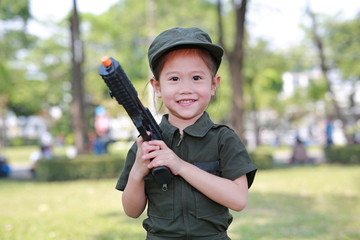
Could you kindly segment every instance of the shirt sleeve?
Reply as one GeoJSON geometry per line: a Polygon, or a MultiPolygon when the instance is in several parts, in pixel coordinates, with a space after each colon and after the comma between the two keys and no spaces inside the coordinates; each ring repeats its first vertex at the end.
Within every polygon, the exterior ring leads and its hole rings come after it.
{"type": "Polygon", "coordinates": [[[255,165],[251,161],[250,157],[244,145],[240,139],[237,135],[232,129],[226,128],[222,128],[223,133],[221,135],[219,144],[221,171],[222,176],[229,179],[234,180],[246,174],[248,183],[248,188],[250,188],[254,180],[257,169],[255,165]]]}
{"type": "Polygon", "coordinates": [[[129,174],[133,165],[135,161],[137,149],[136,141],[132,146],[128,152],[126,159],[124,168],[119,178],[115,188],[118,190],[123,191],[127,185],[129,174]]]}

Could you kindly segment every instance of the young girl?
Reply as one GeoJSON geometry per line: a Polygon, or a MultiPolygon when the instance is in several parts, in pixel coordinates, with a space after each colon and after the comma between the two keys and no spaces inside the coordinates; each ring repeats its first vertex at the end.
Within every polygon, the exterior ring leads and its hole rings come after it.
{"type": "Polygon", "coordinates": [[[148,53],[150,67],[154,75],[150,82],[168,110],[168,114],[164,115],[160,124],[165,141],[154,140],[145,143],[140,136],[128,153],[124,169],[118,181],[116,189],[123,191],[122,202],[125,213],[129,216],[135,218],[139,217],[147,207],[148,218],[144,220],[143,225],[147,232],[147,239],[198,239],[205,240],[230,239],[226,232],[232,220],[232,216],[229,212],[229,208],[236,211],[241,211],[246,206],[248,197],[248,189],[252,183],[257,169],[252,163],[244,146],[234,131],[224,125],[214,124],[205,111],[220,82],[220,76],[216,75],[224,51],[220,46],[213,44],[208,34],[197,28],[173,28],[160,34],[151,45],[148,53]],[[160,166],[165,166],[169,168],[174,176],[165,192],[150,173],[151,169],[160,166]]]}

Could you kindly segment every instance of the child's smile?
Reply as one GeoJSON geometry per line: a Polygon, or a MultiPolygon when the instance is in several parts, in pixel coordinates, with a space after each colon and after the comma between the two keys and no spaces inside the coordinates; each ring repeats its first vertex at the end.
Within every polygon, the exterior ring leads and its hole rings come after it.
{"type": "Polygon", "coordinates": [[[179,102],[178,100],[179,104],[184,105],[188,105],[196,101],[194,100],[179,100],[179,102]]]}

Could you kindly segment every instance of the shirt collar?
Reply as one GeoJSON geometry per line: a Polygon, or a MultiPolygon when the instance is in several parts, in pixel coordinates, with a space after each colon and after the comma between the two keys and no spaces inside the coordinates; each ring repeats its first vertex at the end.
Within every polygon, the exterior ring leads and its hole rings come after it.
{"type": "MultiPolygon", "coordinates": [[[[205,113],[192,125],[191,125],[184,129],[185,133],[194,137],[204,137],[211,128],[215,126],[215,125],[210,118],[207,112],[203,112],[205,113]]],[[[166,115],[163,115],[162,120],[160,124],[163,134],[165,138],[169,137],[173,137],[178,128],[172,125],[168,122],[168,114],[164,114],[166,115]]]]}

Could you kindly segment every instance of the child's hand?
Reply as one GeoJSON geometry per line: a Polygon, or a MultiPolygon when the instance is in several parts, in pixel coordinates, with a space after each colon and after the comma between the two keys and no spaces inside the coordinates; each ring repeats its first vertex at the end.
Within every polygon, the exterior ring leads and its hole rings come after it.
{"type": "Polygon", "coordinates": [[[163,141],[159,140],[151,140],[153,141],[146,142],[151,150],[144,153],[142,157],[143,161],[148,161],[149,163],[147,167],[150,169],[161,166],[167,166],[171,171],[174,175],[178,175],[183,165],[183,160],[178,157],[163,141]]]}
{"type": "Polygon", "coordinates": [[[147,143],[149,142],[144,142],[142,137],[140,135],[137,139],[137,150],[136,157],[132,170],[138,177],[142,179],[143,177],[149,173],[149,170],[148,165],[150,162],[150,160],[148,159],[143,159],[142,157],[143,155],[155,150],[159,148],[156,146],[151,146],[147,143]]]}

